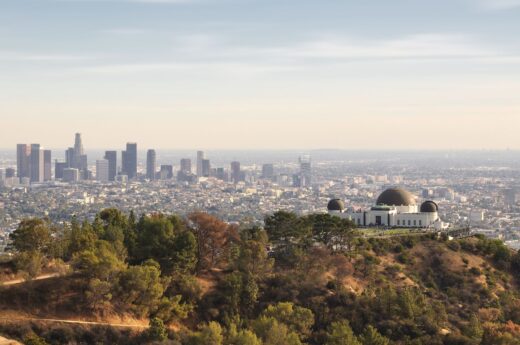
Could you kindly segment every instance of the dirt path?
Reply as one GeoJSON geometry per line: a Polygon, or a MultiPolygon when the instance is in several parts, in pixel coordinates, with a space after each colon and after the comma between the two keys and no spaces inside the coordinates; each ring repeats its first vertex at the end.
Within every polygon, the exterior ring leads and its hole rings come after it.
{"type": "Polygon", "coordinates": [[[1,336],[0,337],[0,345],[23,345],[20,342],[13,340],[8,339],[1,336]]]}
{"type": "Polygon", "coordinates": [[[150,326],[144,325],[126,324],[103,322],[96,322],[90,321],[72,320],[58,319],[46,318],[24,317],[6,317],[0,316],[0,321],[35,321],[55,323],[80,324],[84,325],[101,326],[105,326],[123,328],[128,328],[145,329],[150,326]]]}
{"type": "MultiPolygon", "coordinates": [[[[8,281],[0,282],[0,286],[8,286],[20,284],[25,282],[27,280],[20,278],[18,279],[16,279],[8,281]]],[[[56,277],[60,275],[59,273],[52,273],[48,274],[44,274],[37,277],[32,280],[42,280],[51,278],[56,277]]]]}

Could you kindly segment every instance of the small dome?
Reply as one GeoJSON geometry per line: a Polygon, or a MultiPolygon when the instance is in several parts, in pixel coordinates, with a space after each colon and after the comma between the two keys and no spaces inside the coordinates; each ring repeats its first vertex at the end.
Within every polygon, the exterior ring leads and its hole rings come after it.
{"type": "Polygon", "coordinates": [[[327,209],[330,211],[343,211],[345,207],[343,201],[339,199],[332,199],[328,202],[327,209]]]}
{"type": "Polygon", "coordinates": [[[420,208],[420,212],[430,213],[434,212],[438,212],[438,206],[435,202],[431,201],[426,201],[422,203],[420,208]]]}
{"type": "Polygon", "coordinates": [[[384,191],[378,198],[376,203],[377,205],[398,206],[407,206],[416,205],[415,198],[411,193],[403,189],[399,188],[389,188],[384,191]]]}

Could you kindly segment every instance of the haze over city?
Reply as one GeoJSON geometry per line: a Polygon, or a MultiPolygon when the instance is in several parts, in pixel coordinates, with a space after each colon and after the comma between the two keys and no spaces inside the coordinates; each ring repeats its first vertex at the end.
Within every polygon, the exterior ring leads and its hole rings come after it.
{"type": "Polygon", "coordinates": [[[83,132],[90,148],[118,148],[128,141],[138,141],[140,146],[161,149],[314,149],[323,148],[358,149],[519,149],[520,103],[518,99],[520,63],[520,46],[516,36],[520,29],[518,1],[475,0],[425,1],[328,1],[326,6],[317,1],[153,0],[35,0],[17,1],[6,0],[0,4],[0,75],[1,148],[12,148],[18,142],[40,142],[44,147],[63,148],[70,142],[71,131],[83,132]]]}

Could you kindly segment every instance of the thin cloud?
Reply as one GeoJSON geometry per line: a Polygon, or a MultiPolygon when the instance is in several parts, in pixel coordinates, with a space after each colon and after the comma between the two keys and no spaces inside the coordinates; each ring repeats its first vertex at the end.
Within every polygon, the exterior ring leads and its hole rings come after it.
{"type": "Polygon", "coordinates": [[[488,10],[504,10],[513,8],[520,7],[520,0],[470,0],[474,3],[475,3],[481,8],[488,10]]]}

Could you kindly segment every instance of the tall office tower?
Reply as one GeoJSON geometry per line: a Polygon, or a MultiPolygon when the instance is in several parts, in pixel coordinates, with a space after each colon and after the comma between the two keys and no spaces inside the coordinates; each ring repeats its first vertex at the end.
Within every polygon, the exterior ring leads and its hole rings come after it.
{"type": "Polygon", "coordinates": [[[300,178],[299,185],[301,187],[309,187],[311,186],[312,178],[311,159],[309,155],[299,156],[300,169],[300,173],[299,178],[300,178]]]}
{"type": "Polygon", "coordinates": [[[34,183],[43,182],[44,174],[44,160],[43,151],[39,144],[31,144],[30,167],[31,174],[30,177],[31,182],[34,183]]]}
{"type": "Polygon", "coordinates": [[[241,181],[242,181],[242,176],[240,168],[240,162],[236,161],[232,161],[234,162],[231,162],[231,178],[232,182],[237,183],[241,181]]]}
{"type": "Polygon", "coordinates": [[[205,158],[204,152],[202,151],[197,151],[197,160],[196,173],[197,177],[202,177],[202,162],[205,158]]]}
{"type": "Polygon", "coordinates": [[[15,177],[15,172],[16,172],[14,168],[6,168],[5,172],[6,174],[6,178],[11,178],[15,177]]]}
{"type": "Polygon", "coordinates": [[[51,150],[45,150],[43,151],[44,161],[44,178],[43,176],[44,181],[51,181],[52,179],[52,154],[51,150]]]}
{"type": "Polygon", "coordinates": [[[221,167],[220,167],[216,169],[216,178],[223,181],[228,181],[228,175],[225,169],[221,167]]]}
{"type": "Polygon", "coordinates": [[[117,174],[117,151],[105,151],[105,154],[104,159],[108,161],[109,167],[109,181],[115,181],[115,177],[117,174]]]}
{"type": "Polygon", "coordinates": [[[62,179],[63,177],[63,170],[69,167],[67,162],[59,162],[57,159],[55,162],[55,179],[62,179]]]}
{"type": "Polygon", "coordinates": [[[210,175],[211,166],[210,165],[210,160],[208,159],[203,159],[202,162],[202,176],[205,177],[209,177],[210,175]]]}
{"type": "Polygon", "coordinates": [[[77,157],[84,155],[84,150],[80,133],[76,133],[75,136],[74,152],[77,157]]]}
{"type": "Polygon", "coordinates": [[[87,161],[87,157],[84,152],[81,135],[80,133],[76,133],[75,136],[75,145],[74,143],[72,162],[71,166],[80,170],[80,175],[84,175],[84,178],[86,178],[88,165],[87,161]]]}
{"type": "Polygon", "coordinates": [[[26,177],[30,177],[31,175],[30,164],[31,146],[26,144],[17,144],[17,177],[21,178],[26,177]]]}
{"type": "Polygon", "coordinates": [[[74,166],[75,164],[75,159],[74,148],[69,147],[65,152],[65,158],[67,166],[68,167],[70,168],[74,166]]]}
{"type": "Polygon", "coordinates": [[[147,152],[146,171],[146,175],[147,179],[151,180],[155,180],[156,174],[156,151],[150,148],[147,152]]]}
{"type": "Polygon", "coordinates": [[[163,180],[172,179],[173,177],[173,166],[171,165],[161,165],[160,168],[160,179],[163,180]]]}
{"type": "Polygon", "coordinates": [[[274,168],[273,164],[263,164],[262,169],[262,178],[267,179],[272,179],[274,176],[274,168]]]}
{"type": "Polygon", "coordinates": [[[192,171],[191,159],[185,158],[180,160],[180,171],[185,174],[190,174],[192,171]]]}
{"type": "Polygon", "coordinates": [[[137,177],[137,143],[126,143],[126,150],[122,154],[122,170],[123,174],[128,176],[128,179],[133,179],[137,177]]]}
{"type": "Polygon", "coordinates": [[[5,181],[6,177],[6,173],[5,169],[1,168],[0,169],[0,182],[1,182],[5,181]]]}
{"type": "Polygon", "coordinates": [[[102,182],[108,182],[109,180],[109,161],[105,159],[101,159],[103,160],[96,160],[96,180],[102,182]]]}

